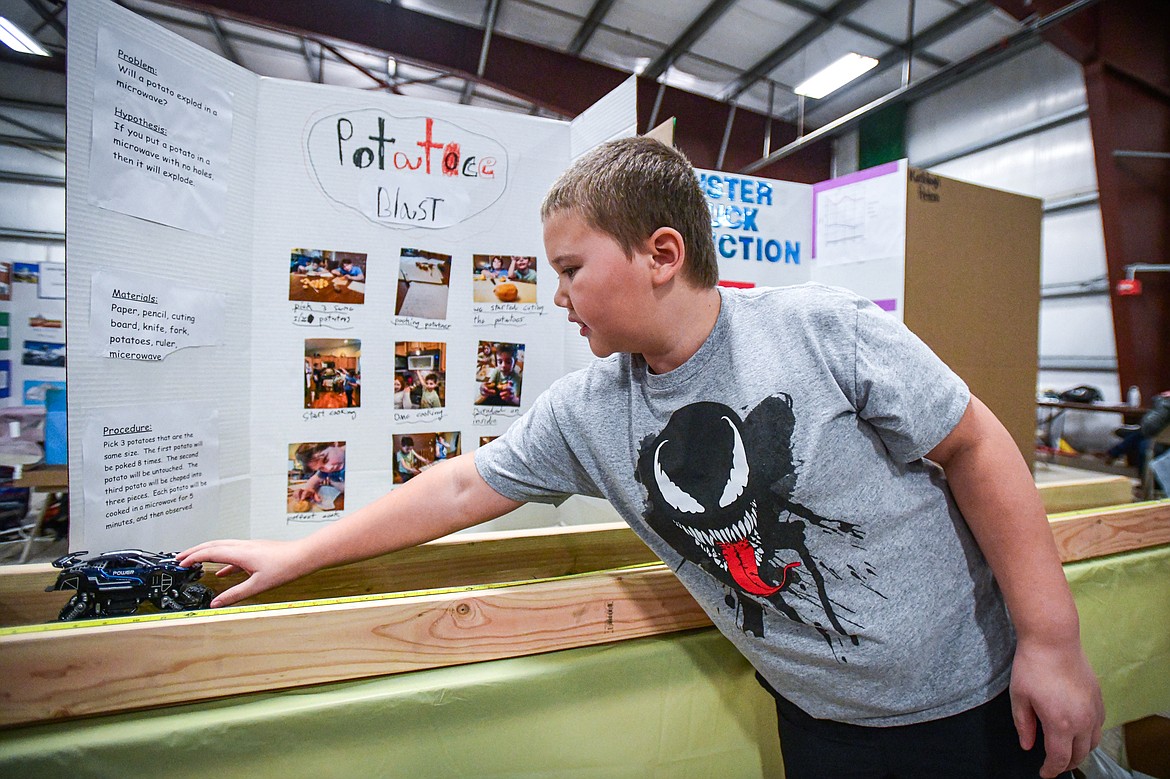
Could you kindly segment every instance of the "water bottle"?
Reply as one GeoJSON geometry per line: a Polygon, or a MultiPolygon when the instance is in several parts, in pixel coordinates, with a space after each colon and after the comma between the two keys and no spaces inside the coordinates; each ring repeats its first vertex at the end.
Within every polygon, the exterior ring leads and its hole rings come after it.
{"type": "Polygon", "coordinates": [[[1131,385],[1127,392],[1126,398],[1127,404],[1131,407],[1139,407],[1141,404],[1141,393],[1139,388],[1135,385],[1131,385]]]}

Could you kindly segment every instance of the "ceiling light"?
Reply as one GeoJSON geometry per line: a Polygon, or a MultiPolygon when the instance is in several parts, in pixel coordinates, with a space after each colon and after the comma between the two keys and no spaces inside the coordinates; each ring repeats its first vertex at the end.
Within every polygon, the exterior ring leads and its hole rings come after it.
{"type": "Polygon", "coordinates": [[[19,27],[4,17],[0,15],[0,41],[13,50],[21,53],[42,56],[50,56],[49,52],[42,47],[30,36],[19,27]]]}
{"type": "Polygon", "coordinates": [[[822,98],[855,79],[878,64],[878,59],[853,53],[849,53],[795,87],[794,93],[816,99],[822,98]]]}

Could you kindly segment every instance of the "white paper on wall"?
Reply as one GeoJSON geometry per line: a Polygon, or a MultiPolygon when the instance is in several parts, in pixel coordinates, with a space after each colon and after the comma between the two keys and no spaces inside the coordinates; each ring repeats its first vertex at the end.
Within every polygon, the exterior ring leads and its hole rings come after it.
{"type": "Polygon", "coordinates": [[[110,359],[156,361],[177,350],[194,346],[207,346],[223,343],[223,328],[226,300],[225,295],[197,290],[168,280],[124,271],[112,272],[101,271],[93,275],[90,300],[91,322],[90,345],[93,353],[110,359]]]}
{"type": "Polygon", "coordinates": [[[815,259],[811,280],[830,285],[847,288],[873,301],[899,319],[904,318],[907,166],[905,160],[900,160],[813,185],[813,209],[815,259]]]}
{"type": "Polygon", "coordinates": [[[230,176],[229,156],[232,128],[232,94],[187,66],[167,51],[112,25],[104,24],[99,29],[94,76],[90,202],[101,207],[208,235],[222,234],[224,227],[225,194],[230,176]]]}
{"type": "Polygon", "coordinates": [[[219,506],[219,443],[215,408],[207,402],[160,406],[140,405],[106,409],[86,420],[83,449],[85,480],[85,537],[91,548],[104,550],[133,547],[156,551],[178,549],[202,539],[202,530],[211,524],[219,506]]]}

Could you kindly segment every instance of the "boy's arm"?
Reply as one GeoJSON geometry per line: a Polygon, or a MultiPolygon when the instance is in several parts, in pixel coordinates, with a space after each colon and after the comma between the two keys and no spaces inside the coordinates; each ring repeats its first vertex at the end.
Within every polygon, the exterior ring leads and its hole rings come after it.
{"type": "Polygon", "coordinates": [[[427,470],[372,503],[302,539],[292,542],[225,540],[204,542],[177,555],[181,566],[202,562],[218,562],[228,564],[218,575],[242,569],[250,577],[215,597],[212,607],[225,606],[323,568],[353,562],[424,543],[496,517],[523,505],[497,494],[480,476],[470,454],[447,459],[427,470]]]}
{"type": "Polygon", "coordinates": [[[1037,718],[1042,723],[1046,758],[1040,776],[1051,777],[1075,767],[1100,741],[1104,710],[1099,684],[1081,648],[1078,617],[1041,498],[1032,477],[1012,438],[989,409],[974,396],[957,427],[926,457],[944,468],[951,491],[1002,590],[1018,638],[1011,679],[1012,710],[1022,747],[1029,750],[1035,742],[1037,718]]]}

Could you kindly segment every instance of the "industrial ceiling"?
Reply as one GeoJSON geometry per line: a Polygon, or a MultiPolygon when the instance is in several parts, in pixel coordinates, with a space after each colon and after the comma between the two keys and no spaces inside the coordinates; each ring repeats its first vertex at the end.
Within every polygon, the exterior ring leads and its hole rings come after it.
{"type": "MultiPolygon", "coordinates": [[[[764,167],[765,157],[791,154],[837,130],[867,107],[958,79],[1019,47],[1038,43],[1042,17],[1018,21],[986,0],[675,0],[669,3],[642,0],[344,0],[329,2],[258,0],[200,0],[196,2],[120,1],[122,5],[259,74],[565,118],[574,115],[630,74],[640,75],[640,130],[675,115],[681,125],[701,125],[712,141],[690,152],[698,165],[729,168],[764,167]],[[879,64],[862,77],[822,99],[802,98],[793,93],[798,83],[849,51],[875,58],[879,64]],[[727,157],[729,142],[738,147],[727,157]]],[[[54,57],[39,67],[62,67],[68,10],[64,0],[5,0],[3,14],[30,32],[54,57]]]]}

